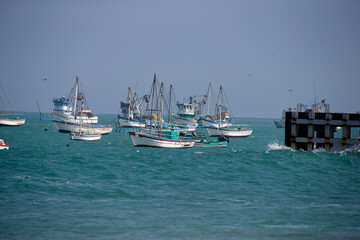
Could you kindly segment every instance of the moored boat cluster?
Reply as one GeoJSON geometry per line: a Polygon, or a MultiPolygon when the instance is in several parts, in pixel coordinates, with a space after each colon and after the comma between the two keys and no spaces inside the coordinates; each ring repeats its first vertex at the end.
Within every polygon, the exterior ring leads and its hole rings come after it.
{"type": "MultiPolygon", "coordinates": [[[[210,105],[211,82],[206,95],[203,95],[201,99],[190,97],[187,101],[175,103],[172,84],[170,87],[169,96],[165,96],[164,83],[158,84],[156,76],[155,72],[151,88],[150,94],[139,97],[129,86],[126,101],[121,102],[120,109],[115,125],[119,132],[124,132],[130,136],[134,146],[139,147],[180,148],[192,148],[193,146],[204,147],[217,147],[221,148],[227,146],[230,138],[242,138],[250,136],[254,130],[234,123],[228,105],[224,100],[224,92],[221,85],[219,90],[218,101],[212,108],[210,105]],[[178,110],[176,114],[171,113],[171,105],[176,105],[178,110]]],[[[50,113],[44,117],[40,112],[40,119],[44,121],[50,121],[60,133],[70,133],[70,140],[91,141],[97,141],[101,139],[102,135],[110,134],[113,129],[113,125],[99,125],[97,116],[88,108],[85,96],[80,89],[79,76],[77,75],[74,87],[67,96],[52,99],[54,106],[50,113]]]]}

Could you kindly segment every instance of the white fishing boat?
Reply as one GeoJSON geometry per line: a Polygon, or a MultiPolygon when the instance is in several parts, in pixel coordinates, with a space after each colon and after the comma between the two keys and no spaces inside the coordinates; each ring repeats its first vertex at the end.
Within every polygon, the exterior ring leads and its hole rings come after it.
{"type": "Polygon", "coordinates": [[[136,93],[135,92],[132,96],[131,88],[129,86],[127,101],[125,102],[120,102],[121,106],[121,114],[118,115],[118,119],[120,127],[125,128],[144,128],[146,125],[144,119],[142,119],[141,114],[140,108],[143,102],[147,100],[148,96],[147,95],[143,96],[138,102],[136,93]]]}
{"type": "Polygon", "coordinates": [[[9,149],[9,145],[7,145],[6,141],[5,143],[3,139],[0,139],[0,150],[5,149],[9,149]]]}
{"type": "Polygon", "coordinates": [[[26,118],[22,117],[19,116],[19,114],[13,115],[15,114],[0,114],[0,126],[11,126],[9,127],[16,126],[20,126],[24,124],[26,120],[26,118]]]}
{"type": "Polygon", "coordinates": [[[146,109],[150,109],[150,114],[147,116],[150,116],[150,122],[145,128],[129,133],[129,134],[135,147],[146,147],[169,148],[190,148],[194,146],[195,140],[186,138],[184,137],[180,137],[180,131],[164,130],[163,126],[164,122],[163,113],[163,103],[164,99],[163,87],[163,83],[161,83],[160,92],[160,106],[156,105],[159,101],[154,100],[157,98],[156,81],[156,73],[154,73],[154,79],[152,87],[152,94],[150,94],[151,100],[151,106],[146,109]]]}
{"type": "Polygon", "coordinates": [[[217,126],[207,126],[207,130],[210,137],[219,137],[223,136],[229,138],[242,138],[250,136],[252,134],[253,130],[252,128],[248,128],[240,126],[241,125],[231,124],[230,126],[224,127],[220,127],[218,126],[222,126],[222,119],[231,119],[229,114],[228,109],[224,104],[223,94],[224,96],[222,85],[220,85],[219,95],[218,98],[218,102],[216,105],[215,111],[215,115],[219,115],[219,125],[217,126]],[[222,114],[225,114],[225,118],[223,118],[222,114]]]}
{"type": "Polygon", "coordinates": [[[193,102],[194,100],[193,96],[192,98],[191,96],[188,103],[184,102],[185,103],[177,103],[176,105],[178,108],[178,112],[176,116],[174,116],[174,120],[177,125],[184,126],[191,128],[190,132],[191,131],[195,131],[198,125],[195,114],[195,107],[193,102]]]}
{"type": "Polygon", "coordinates": [[[206,115],[205,116],[201,116],[198,118],[198,122],[200,126],[204,126],[219,127],[227,127],[231,125],[231,120],[229,112],[228,114],[228,109],[224,106],[220,106],[216,105],[215,108],[215,113],[211,114],[210,111],[211,88],[211,83],[210,81],[209,86],[207,93],[207,104],[208,110],[206,115]],[[221,115],[220,113],[219,111],[221,111],[221,115]]]}
{"type": "Polygon", "coordinates": [[[84,106],[87,106],[84,94],[79,91],[79,78],[78,74],[76,78],[75,87],[71,91],[68,97],[64,97],[53,99],[54,107],[52,111],[53,121],[59,132],[67,133],[76,132],[80,132],[83,134],[110,134],[112,130],[112,125],[98,125],[98,117],[93,114],[89,109],[84,108],[84,106]]]}
{"type": "Polygon", "coordinates": [[[133,142],[134,146],[139,147],[145,147],[166,148],[190,148],[194,146],[195,140],[184,138],[179,136],[180,132],[166,131],[157,131],[145,128],[146,129],[141,129],[137,132],[131,132],[129,133],[133,142]]]}
{"type": "Polygon", "coordinates": [[[24,115],[22,114],[14,113],[10,104],[10,102],[1,83],[0,84],[0,85],[2,92],[0,95],[0,126],[7,126],[11,127],[20,126],[24,124],[25,124],[26,118],[22,116],[24,115]],[[7,102],[7,104],[6,104],[11,110],[11,112],[6,112],[5,109],[5,102],[3,102],[3,98],[1,96],[2,94],[5,98],[7,102]]]}
{"type": "Polygon", "coordinates": [[[78,132],[72,132],[71,135],[71,140],[86,141],[98,141],[100,140],[102,135],[100,134],[85,134],[78,132]]]}
{"type": "Polygon", "coordinates": [[[207,130],[210,137],[220,137],[222,136],[230,138],[244,138],[249,136],[252,134],[253,130],[252,128],[249,128],[232,126],[230,127],[225,128],[207,127],[207,130]]]}

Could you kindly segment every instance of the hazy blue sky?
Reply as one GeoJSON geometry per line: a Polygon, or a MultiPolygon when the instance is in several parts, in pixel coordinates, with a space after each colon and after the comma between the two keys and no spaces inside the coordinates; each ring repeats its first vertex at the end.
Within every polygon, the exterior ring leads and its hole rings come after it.
{"type": "Polygon", "coordinates": [[[40,103],[43,111],[49,111],[52,106],[51,98],[61,96],[73,86],[76,74],[79,74],[90,108],[97,113],[119,113],[119,100],[124,100],[130,85],[141,95],[149,92],[154,71],[167,87],[172,82],[178,100],[194,95],[205,94],[210,80],[213,85],[215,94],[222,83],[235,116],[244,117],[280,117],[282,109],[288,107],[290,99],[289,89],[293,90],[291,100],[293,107],[298,101],[307,104],[313,102],[315,83],[319,100],[326,98],[333,111],[353,112],[360,111],[360,1],[341,0],[337,1],[328,0],[236,1],[205,0],[171,1],[104,1],[0,0],[0,78],[14,109],[20,111],[37,111],[36,100],[40,103]],[[47,82],[40,79],[47,78],[47,82]]]}

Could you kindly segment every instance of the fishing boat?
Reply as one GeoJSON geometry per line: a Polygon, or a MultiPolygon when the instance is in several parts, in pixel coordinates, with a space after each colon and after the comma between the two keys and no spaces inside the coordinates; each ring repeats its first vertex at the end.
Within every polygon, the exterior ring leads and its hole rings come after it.
{"type": "Polygon", "coordinates": [[[157,96],[156,83],[156,73],[154,73],[154,77],[151,94],[150,93],[151,101],[151,107],[146,109],[150,109],[150,114],[147,116],[150,116],[150,123],[146,125],[146,127],[138,130],[129,132],[131,138],[134,146],[139,147],[145,147],[168,148],[190,148],[194,146],[195,140],[180,136],[180,131],[176,131],[166,130],[163,127],[164,122],[163,113],[164,92],[163,87],[163,83],[161,83],[160,90],[160,101],[156,100],[157,96]],[[160,102],[160,106],[156,103],[160,102]]]}
{"type": "Polygon", "coordinates": [[[195,131],[198,125],[195,114],[195,109],[194,102],[193,104],[194,99],[193,97],[189,97],[189,102],[179,103],[175,104],[178,108],[178,112],[176,116],[174,116],[174,120],[176,124],[180,126],[184,126],[190,128],[189,131],[195,131]]]}
{"type": "Polygon", "coordinates": [[[211,127],[207,127],[207,130],[210,137],[218,137],[222,136],[230,138],[244,138],[249,136],[252,134],[253,130],[252,128],[238,127],[235,125],[230,127],[224,128],[218,128],[210,126],[211,127]]]}
{"type": "Polygon", "coordinates": [[[6,126],[11,127],[20,126],[24,124],[25,124],[26,118],[22,116],[24,115],[22,114],[14,113],[14,112],[11,107],[10,102],[1,83],[0,82],[0,86],[2,90],[2,94],[0,95],[0,126],[6,126]],[[6,112],[5,109],[4,105],[5,105],[1,96],[2,95],[5,96],[6,102],[7,100],[7,105],[11,108],[11,112],[6,112]]]}
{"type": "Polygon", "coordinates": [[[219,127],[227,127],[231,125],[231,120],[230,115],[227,108],[225,106],[221,106],[221,107],[216,105],[215,109],[215,113],[211,114],[210,111],[211,88],[211,83],[210,81],[209,86],[207,93],[207,99],[208,105],[207,103],[208,110],[206,115],[205,116],[201,116],[198,118],[198,122],[200,126],[204,126],[219,127]],[[219,111],[220,110],[222,111],[221,115],[219,111]]]}
{"type": "Polygon", "coordinates": [[[131,132],[129,133],[131,137],[133,143],[135,147],[144,147],[167,148],[191,148],[195,145],[195,140],[191,139],[187,139],[179,136],[180,132],[168,131],[155,131],[147,128],[139,130],[138,132],[131,132]]]}
{"type": "Polygon", "coordinates": [[[5,114],[1,113],[0,116],[0,126],[9,126],[11,127],[16,126],[20,126],[24,124],[26,120],[26,118],[22,117],[19,116],[19,114],[13,115],[15,114],[5,114]]]}
{"type": "Polygon", "coordinates": [[[76,78],[75,87],[71,91],[68,97],[62,96],[64,97],[53,99],[54,107],[51,113],[53,118],[51,121],[53,121],[59,132],[66,133],[76,132],[80,132],[83,134],[110,134],[112,130],[112,125],[98,125],[98,117],[93,114],[90,109],[85,109],[84,106],[87,106],[84,94],[79,91],[79,78],[78,74],[76,78]]]}
{"type": "Polygon", "coordinates": [[[197,147],[214,148],[223,148],[227,147],[228,141],[227,139],[223,137],[219,137],[218,139],[210,140],[204,139],[206,140],[202,140],[195,142],[195,146],[197,147]]]}
{"type": "Polygon", "coordinates": [[[7,145],[6,141],[5,143],[3,139],[0,139],[0,150],[5,149],[9,149],[9,145],[7,145]]]}
{"type": "Polygon", "coordinates": [[[144,119],[141,118],[141,113],[140,108],[144,101],[148,100],[148,95],[143,96],[138,102],[136,93],[132,94],[130,86],[128,89],[128,94],[127,101],[125,102],[120,102],[121,106],[121,114],[118,114],[118,119],[120,127],[125,128],[144,128],[146,125],[144,119]]]}
{"type": "Polygon", "coordinates": [[[281,120],[273,120],[274,123],[277,128],[284,128],[285,126],[285,122],[281,120]]]}
{"type": "Polygon", "coordinates": [[[71,135],[71,140],[86,141],[98,141],[100,140],[102,135],[100,134],[85,134],[78,132],[72,132],[71,135]]]}
{"type": "Polygon", "coordinates": [[[224,105],[224,94],[222,85],[220,85],[220,88],[218,98],[218,102],[216,105],[215,110],[215,114],[219,116],[219,125],[217,126],[207,126],[206,128],[210,137],[219,137],[223,136],[229,138],[242,138],[250,136],[252,134],[253,130],[252,128],[247,128],[240,125],[233,124],[229,125],[226,127],[219,127],[222,126],[222,119],[224,119],[222,115],[225,114],[225,119],[231,119],[229,114],[228,109],[229,108],[224,105]]]}
{"type": "Polygon", "coordinates": [[[282,116],[281,120],[273,120],[274,123],[277,128],[284,128],[285,126],[285,110],[283,110],[282,115],[282,116]]]}

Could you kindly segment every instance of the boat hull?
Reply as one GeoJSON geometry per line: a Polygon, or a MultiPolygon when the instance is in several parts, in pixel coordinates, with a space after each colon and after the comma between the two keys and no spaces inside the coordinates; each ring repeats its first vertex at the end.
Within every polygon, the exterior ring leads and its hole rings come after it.
{"type": "Polygon", "coordinates": [[[208,126],[217,128],[221,127],[223,128],[227,127],[231,125],[232,124],[228,121],[221,122],[221,125],[219,122],[210,120],[205,118],[201,118],[198,120],[201,126],[208,126]]]}
{"type": "Polygon", "coordinates": [[[160,136],[156,136],[139,132],[131,132],[128,134],[130,134],[132,141],[135,147],[144,147],[165,148],[192,148],[194,145],[195,141],[193,140],[174,140],[163,138],[160,136]]]}
{"type": "Polygon", "coordinates": [[[175,118],[175,122],[177,125],[190,126],[194,126],[195,128],[196,130],[196,128],[198,125],[198,124],[196,120],[192,118],[188,118],[180,116],[176,116],[175,118]]]}
{"type": "Polygon", "coordinates": [[[145,128],[145,123],[144,123],[136,120],[124,118],[123,117],[119,117],[118,119],[120,126],[120,127],[127,128],[145,128]]]}
{"type": "Polygon", "coordinates": [[[5,118],[1,117],[0,120],[0,126],[20,126],[24,124],[26,120],[25,118],[5,118]]]}
{"type": "Polygon", "coordinates": [[[0,150],[5,149],[9,149],[9,145],[0,145],[0,150]]]}
{"type": "Polygon", "coordinates": [[[199,141],[201,142],[196,142],[195,145],[196,147],[213,148],[223,148],[227,147],[227,143],[226,141],[218,142],[209,142],[205,141],[203,142],[199,141]]]}
{"type": "Polygon", "coordinates": [[[228,128],[222,128],[208,127],[207,130],[210,137],[219,137],[223,136],[231,138],[243,138],[247,137],[251,135],[253,131],[253,129],[243,128],[232,129],[228,128]]]}
{"type": "Polygon", "coordinates": [[[284,122],[280,120],[281,121],[275,120],[273,120],[274,123],[277,128],[284,128],[285,127],[285,123],[284,122]]]}
{"type": "Polygon", "coordinates": [[[59,132],[63,133],[80,132],[84,133],[85,134],[100,134],[104,135],[109,134],[113,131],[111,126],[94,125],[82,125],[63,121],[55,120],[54,122],[59,132]]]}
{"type": "Polygon", "coordinates": [[[102,135],[100,134],[84,134],[72,133],[71,136],[71,140],[84,141],[98,141],[100,140],[102,135]]]}

